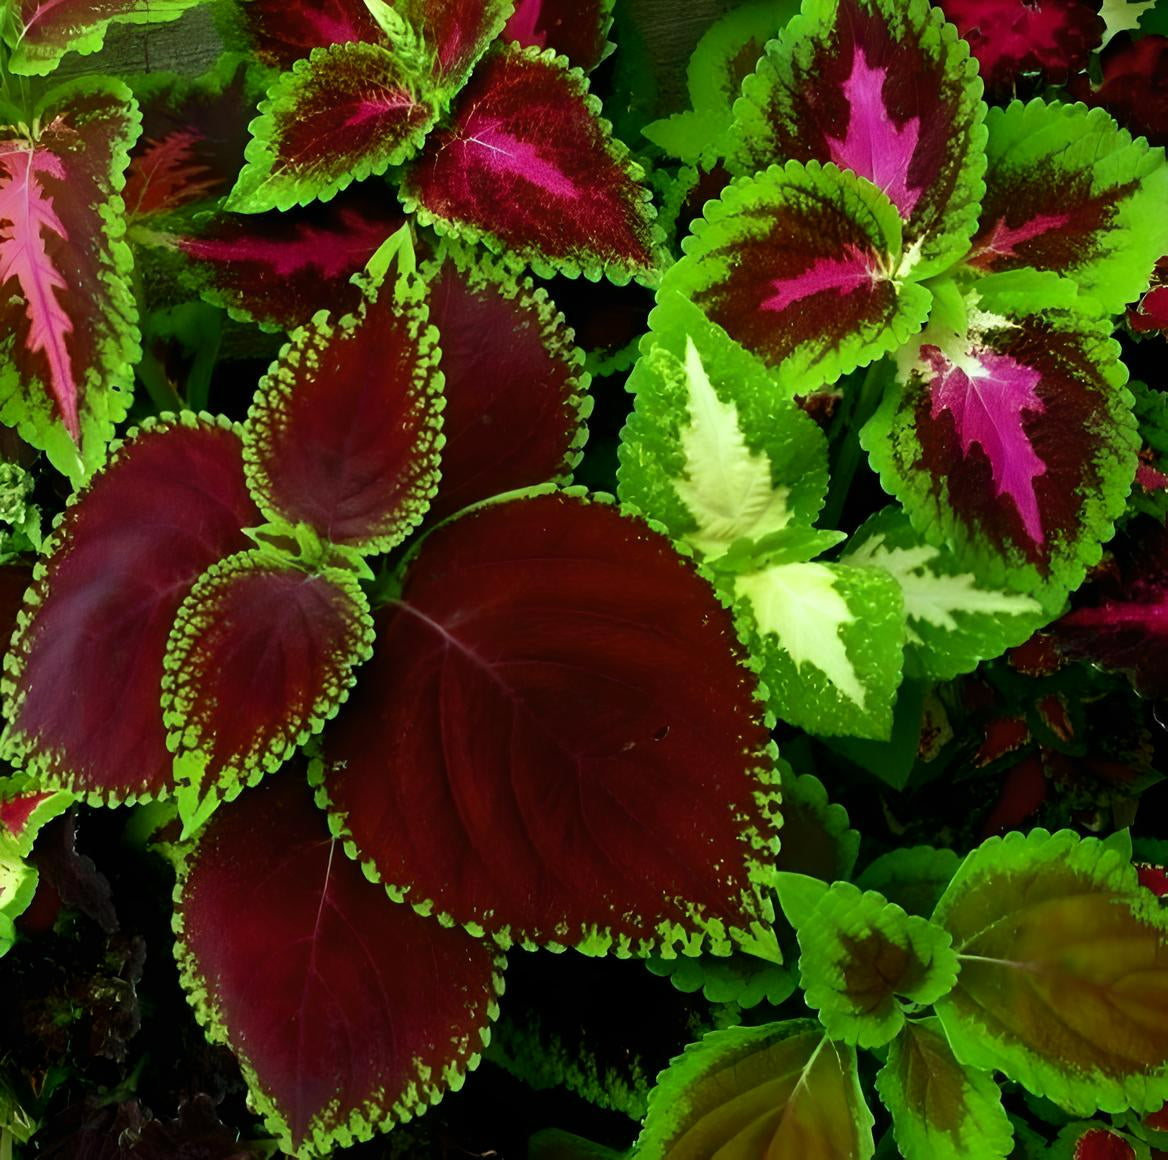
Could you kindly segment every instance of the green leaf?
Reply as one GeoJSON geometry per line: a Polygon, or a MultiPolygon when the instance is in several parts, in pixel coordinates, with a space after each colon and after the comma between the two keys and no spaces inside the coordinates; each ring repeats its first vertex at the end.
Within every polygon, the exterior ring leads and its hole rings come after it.
{"type": "Polygon", "coordinates": [[[927,917],[933,913],[937,903],[961,862],[961,858],[951,849],[928,846],[897,848],[877,858],[864,869],[856,879],[857,886],[867,890],[876,890],[911,914],[927,917]]]}
{"type": "Polygon", "coordinates": [[[953,1054],[936,1018],[909,1022],[889,1047],[887,1061],[878,1074],[874,1086],[892,1116],[895,1139],[904,1160],[992,1160],[1010,1155],[1014,1133],[1002,1104],[1000,1088],[989,1073],[965,1068],[953,1054]]]}
{"type": "Polygon", "coordinates": [[[797,774],[781,759],[778,763],[781,778],[782,814],[781,846],[774,863],[780,871],[812,876],[829,882],[849,878],[854,867],[860,844],[860,833],[850,826],[848,814],[843,806],[829,801],[826,789],[818,778],[809,774],[797,774]]]}
{"type": "Polygon", "coordinates": [[[948,550],[922,541],[903,512],[890,506],[866,521],[850,540],[839,561],[853,565],[879,567],[893,576],[901,588],[907,621],[908,654],[905,665],[934,680],[946,680],[974,669],[981,660],[991,659],[1025,640],[1049,618],[1038,602],[1031,597],[980,584],[974,574],[963,570],[948,550]]]}
{"type": "Polygon", "coordinates": [[[875,740],[852,737],[831,737],[823,739],[829,747],[896,790],[904,790],[917,766],[930,686],[921,680],[905,679],[896,691],[893,707],[891,732],[887,740],[875,740]]]}
{"type": "Polygon", "coordinates": [[[854,1048],[830,1042],[815,1024],[803,1020],[712,1032],[674,1059],[651,1094],[648,1113],[634,1152],[637,1160],[708,1160],[718,1158],[797,1157],[801,1160],[867,1160],[873,1155],[872,1118],[860,1088],[854,1048]]]}
{"type": "Polygon", "coordinates": [[[911,915],[876,892],[864,892],[851,883],[839,882],[832,884],[802,921],[796,923],[800,952],[800,969],[807,1005],[819,1011],[819,1017],[831,1038],[873,1049],[892,1040],[906,1023],[902,1000],[924,1005],[934,1002],[951,989],[957,977],[957,961],[946,932],[926,919],[911,915]]]}
{"type": "Polygon", "coordinates": [[[811,914],[827,893],[828,885],[821,880],[801,873],[783,871],[777,875],[775,888],[784,914],[791,925],[797,929],[808,921],[811,914]]]}
{"type": "Polygon", "coordinates": [[[769,691],[771,708],[783,720],[818,734],[888,738],[892,724],[892,707],[901,676],[904,624],[900,589],[892,577],[873,569],[821,563],[778,564],[732,577],[732,593],[754,655],[762,660],[762,674],[769,691]]]}
{"type": "Polygon", "coordinates": [[[740,540],[757,541],[794,524],[808,526],[820,511],[827,486],[826,441],[816,423],[792,402],[776,397],[775,384],[763,366],[679,295],[668,294],[650,316],[651,331],[627,386],[635,395],[635,408],[620,438],[619,495],[712,559],[723,555],[740,540]]]}
{"type": "Polygon", "coordinates": [[[899,347],[925,323],[932,295],[903,271],[901,221],[894,206],[877,186],[831,165],[789,163],[731,183],[719,199],[709,202],[683,244],[685,256],[665,273],[661,289],[689,297],[732,337],[774,369],[778,383],[789,393],[807,393],[899,347]]]}
{"type": "Polygon", "coordinates": [[[1161,212],[1168,197],[1168,172],[1163,151],[1121,129],[1104,109],[1075,104],[1052,104],[1038,99],[989,111],[986,188],[980,227],[967,262],[977,269],[993,272],[1023,267],[1049,270],[1072,279],[1108,313],[1117,313],[1145,289],[1156,261],[1168,250],[1168,216],[1161,212]]]}
{"type": "Polygon", "coordinates": [[[1066,831],[1037,830],[989,839],[968,855],[939,902],[932,919],[950,932],[961,967],[956,987],[936,1005],[955,1055],[969,1067],[1001,1070],[1007,1077],[1077,1114],[1157,1110],[1168,1096],[1168,915],[1139,883],[1134,866],[1104,843],[1066,831]]]}
{"type": "Polygon", "coordinates": [[[700,990],[705,999],[712,1003],[733,1003],[744,1010],[753,1008],[764,1001],[773,1006],[779,1006],[797,990],[796,974],[789,968],[736,950],[728,958],[704,954],[696,957],[680,956],[672,958],[652,956],[645,960],[646,966],[653,975],[668,977],[675,988],[682,993],[690,994],[700,990]]]}

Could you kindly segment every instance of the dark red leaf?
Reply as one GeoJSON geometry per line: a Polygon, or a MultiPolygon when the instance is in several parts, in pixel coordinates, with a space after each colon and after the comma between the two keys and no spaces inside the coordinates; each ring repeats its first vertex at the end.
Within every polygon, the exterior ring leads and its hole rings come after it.
{"type": "Polygon", "coordinates": [[[425,41],[435,52],[435,79],[453,91],[461,87],[475,63],[500,31],[512,7],[512,0],[396,0],[396,4],[413,27],[420,31],[425,41]]]}
{"type": "Polygon", "coordinates": [[[1128,324],[1138,333],[1145,333],[1159,330],[1168,332],[1168,256],[1159,260],[1153,274],[1150,288],[1137,305],[1127,311],[1128,324]]]}
{"type": "Polygon", "coordinates": [[[160,139],[144,139],[128,167],[124,199],[128,217],[142,217],[171,211],[219,192],[226,192],[225,184],[198,157],[199,134],[189,129],[178,129],[160,139]]]}
{"type": "Polygon", "coordinates": [[[1041,758],[1038,754],[1033,754],[1010,770],[1005,777],[998,800],[983,823],[982,838],[1003,834],[1008,830],[1017,829],[1038,810],[1046,798],[1046,779],[1041,758]]]}
{"type": "Polygon", "coordinates": [[[17,617],[23,602],[25,592],[33,580],[33,569],[31,565],[16,563],[0,565],[0,654],[6,651],[17,624],[17,617]]]}
{"type": "Polygon", "coordinates": [[[300,777],[290,770],[214,814],[184,868],[178,914],[181,927],[180,960],[184,981],[212,1038],[233,1047],[251,1081],[253,1100],[288,1152],[306,1145],[316,1152],[331,1152],[331,1144],[370,1136],[374,1126],[415,1115],[477,1062],[497,991],[493,947],[389,901],[342,852],[300,777]]]}
{"type": "Polygon", "coordinates": [[[587,71],[593,69],[600,61],[606,45],[606,30],[610,20],[611,0],[576,0],[570,5],[561,0],[517,0],[514,11],[504,29],[503,38],[543,49],[549,47],[568,57],[570,63],[587,71]]]}
{"type": "Polygon", "coordinates": [[[1168,36],[1148,35],[1135,40],[1127,33],[1120,33],[1111,40],[1101,55],[1103,83],[1095,90],[1084,80],[1072,89],[1074,97],[1089,104],[1104,106],[1131,134],[1145,136],[1152,145],[1168,145],[1168,88],[1163,81],[1168,67],[1168,36]]]}
{"type": "Polygon", "coordinates": [[[325,541],[369,551],[388,551],[421,519],[436,488],[439,414],[436,402],[438,353],[433,329],[427,326],[420,284],[396,285],[392,278],[384,285],[371,284],[357,312],[337,319],[321,317],[296,333],[261,383],[244,432],[245,455],[252,492],[271,518],[309,525],[325,541]]]}
{"type": "Polygon", "coordinates": [[[353,41],[380,42],[385,38],[362,0],[312,0],[290,3],[285,0],[249,0],[238,6],[259,58],[266,63],[285,69],[301,58],[308,56],[314,47],[353,41]]]}
{"type": "Polygon", "coordinates": [[[30,818],[37,807],[53,795],[51,791],[45,792],[0,796],[0,830],[17,838],[21,837],[30,818]]]}
{"type": "Polygon", "coordinates": [[[563,478],[574,464],[573,452],[581,443],[583,402],[580,394],[588,384],[581,370],[582,357],[562,319],[543,291],[533,291],[528,280],[518,283],[483,261],[477,265],[448,256],[429,278],[430,321],[438,328],[446,404],[443,416],[444,442],[439,489],[426,517],[434,522],[472,503],[510,490],[563,478]]]}
{"type": "Polygon", "coordinates": [[[1019,73],[1038,71],[1047,81],[1065,81],[1069,75],[1085,67],[1090,54],[1101,42],[1105,26],[1100,14],[1101,0],[937,0],[939,6],[969,44],[980,65],[981,74],[989,90],[1000,95],[1010,92],[1019,73]]]}
{"type": "Polygon", "coordinates": [[[1137,1154],[1131,1144],[1122,1136],[1102,1127],[1088,1129],[1076,1138],[1073,1145],[1073,1160],[1136,1160],[1137,1154]]]}
{"type": "Polygon", "coordinates": [[[981,767],[991,764],[1007,754],[1015,751],[1030,741],[1030,731],[1023,717],[1010,715],[995,718],[988,723],[985,729],[985,737],[973,758],[973,764],[981,767]]]}
{"type": "MultiPolygon", "coordinates": [[[[1140,883],[1159,897],[1168,894],[1168,868],[1147,864],[1136,864],[1140,883]]],[[[1162,1130],[1168,1130],[1168,1104],[1160,1112],[1153,1114],[1162,1118],[1166,1121],[1162,1130]]]]}
{"type": "Polygon", "coordinates": [[[411,166],[404,189],[410,201],[425,213],[423,218],[535,264],[542,273],[551,267],[569,273],[604,269],[617,276],[648,275],[654,264],[651,211],[644,188],[637,181],[641,171],[627,162],[625,149],[613,141],[584,82],[554,62],[514,48],[500,48],[485,57],[454,107],[452,122],[429,138],[424,154],[411,166]]]}
{"type": "Polygon", "coordinates": [[[325,788],[334,809],[383,880],[418,904],[431,900],[458,922],[486,927],[502,939],[576,944],[589,951],[672,940],[673,923],[692,929],[700,912],[742,931],[757,920],[753,842],[772,834],[761,778],[767,736],[729,617],[707,584],[662,536],[606,505],[549,493],[483,507],[432,532],[405,577],[401,596],[380,612],[376,651],[351,701],[325,735],[325,788]]]}
{"type": "Polygon", "coordinates": [[[316,311],[325,307],[338,314],[357,310],[362,295],[349,279],[363,268],[380,244],[405,220],[384,193],[354,185],[329,202],[259,215],[220,214],[190,236],[177,238],[174,243],[191,260],[186,276],[209,300],[235,314],[258,321],[265,329],[290,329],[307,322],[316,311]]]}
{"type": "Polygon", "coordinates": [[[47,783],[90,793],[106,801],[165,793],[173,786],[159,700],[165,648],[177,608],[201,573],[213,563],[250,545],[240,529],[262,521],[244,483],[239,435],[229,427],[192,419],[188,424],[157,424],[124,445],[68,510],[53,540],[42,576],[30,591],[25,619],[12,648],[14,668],[5,685],[5,710],[17,759],[43,775],[47,783]]]}

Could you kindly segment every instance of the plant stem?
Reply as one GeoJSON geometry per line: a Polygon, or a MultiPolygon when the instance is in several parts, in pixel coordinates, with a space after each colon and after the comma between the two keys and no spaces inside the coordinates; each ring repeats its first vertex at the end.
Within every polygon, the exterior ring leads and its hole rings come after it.
{"type": "Polygon", "coordinates": [[[177,412],[183,410],[183,403],[176,390],[166,374],[159,360],[144,343],[142,347],[142,356],[136,368],[137,377],[145,387],[155,407],[158,412],[177,412]]]}
{"type": "Polygon", "coordinates": [[[217,309],[209,308],[204,313],[205,321],[191,368],[186,380],[186,404],[189,409],[197,412],[205,410],[208,405],[211,378],[217,362],[221,342],[223,313],[217,309]]]}

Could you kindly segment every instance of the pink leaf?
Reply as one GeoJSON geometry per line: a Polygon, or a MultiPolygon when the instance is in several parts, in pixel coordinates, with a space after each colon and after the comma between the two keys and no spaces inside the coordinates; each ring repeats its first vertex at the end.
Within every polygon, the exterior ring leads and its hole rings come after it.
{"type": "Polygon", "coordinates": [[[181,923],[180,962],[183,980],[214,1040],[229,1044],[242,1060],[256,1104],[286,1151],[330,1155],[334,1144],[371,1136],[374,1126],[417,1115],[477,1063],[501,984],[492,947],[389,901],[344,854],[295,769],[216,812],[188,859],[182,879],[178,918],[181,923]]]}
{"type": "Polygon", "coordinates": [[[461,88],[474,65],[500,31],[511,10],[513,0],[397,0],[397,5],[413,27],[418,30],[435,55],[435,79],[451,92],[461,88]]]}

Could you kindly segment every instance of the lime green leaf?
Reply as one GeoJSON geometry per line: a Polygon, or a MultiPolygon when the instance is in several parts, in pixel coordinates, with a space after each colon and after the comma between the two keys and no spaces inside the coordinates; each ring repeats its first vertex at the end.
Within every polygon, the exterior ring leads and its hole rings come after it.
{"type": "Polygon", "coordinates": [[[937,903],[961,862],[960,858],[953,850],[928,846],[900,847],[882,855],[869,864],[856,879],[856,884],[865,890],[876,890],[911,914],[927,917],[933,913],[937,903]]]}
{"type": "Polygon", "coordinates": [[[800,950],[800,969],[807,1005],[819,1011],[819,1017],[832,1039],[872,1048],[887,1043],[898,1034],[906,1021],[901,999],[921,1004],[933,1003],[951,989],[957,977],[957,960],[946,932],[926,919],[911,915],[876,892],[864,892],[851,883],[838,882],[831,885],[803,920],[796,924],[800,950]]]}
{"type": "Polygon", "coordinates": [[[821,880],[801,873],[783,871],[777,875],[775,888],[784,914],[791,925],[797,929],[808,921],[812,913],[828,891],[828,885],[821,880]]]}
{"type": "Polygon", "coordinates": [[[851,539],[840,562],[881,568],[893,576],[901,588],[907,621],[909,655],[924,676],[943,681],[974,669],[980,660],[991,659],[1027,639],[1048,618],[1039,603],[1031,597],[981,584],[971,572],[964,571],[947,549],[922,542],[904,513],[890,506],[867,521],[851,539]]]}
{"type": "Polygon", "coordinates": [[[778,870],[816,877],[829,882],[849,878],[854,867],[860,844],[860,833],[850,826],[847,811],[839,804],[830,802],[823,783],[816,776],[797,774],[781,759],[778,763],[781,777],[782,817],[781,845],[775,863],[778,870]]]}
{"type": "Polygon", "coordinates": [[[734,1003],[743,1009],[751,1009],[764,1001],[776,1007],[787,999],[797,990],[796,975],[789,968],[743,952],[735,951],[728,958],[705,954],[695,957],[681,956],[670,958],[651,956],[645,961],[649,971],[658,976],[667,976],[678,991],[689,994],[700,990],[705,999],[712,1003],[734,1003]]]}
{"type": "Polygon", "coordinates": [[[887,738],[891,730],[893,700],[901,675],[904,623],[899,586],[892,577],[875,569],[823,563],[777,564],[732,578],[733,592],[755,655],[761,658],[772,709],[782,720],[819,734],[887,738]]]}
{"type": "Polygon", "coordinates": [[[708,1034],[673,1061],[650,1096],[649,1110],[633,1155],[639,1160],[736,1160],[798,1158],[802,1160],[867,1160],[873,1155],[872,1118],[860,1088],[854,1048],[829,1042],[815,1024],[803,1020],[752,1027],[740,1027],[708,1034]]]}
{"type": "Polygon", "coordinates": [[[989,839],[966,857],[939,903],[932,919],[950,932],[961,967],[956,987],[936,1005],[956,1057],[971,1067],[1001,1070],[1007,1077],[1077,1114],[1157,1110],[1168,1096],[1168,917],[1152,894],[1140,887],[1136,870],[1121,854],[1095,839],[1038,830],[989,839]]]}
{"type": "Polygon", "coordinates": [[[627,384],[635,396],[635,409],[621,435],[619,482],[620,496],[713,559],[722,555],[740,539],[757,540],[795,524],[808,526],[820,511],[827,486],[826,442],[816,423],[792,402],[778,397],[775,384],[763,366],[679,295],[669,294],[650,316],[651,334],[642,342],[642,354],[627,384]]]}
{"type": "Polygon", "coordinates": [[[954,1056],[936,1018],[908,1023],[889,1048],[887,1061],[876,1077],[876,1090],[893,1118],[893,1133],[904,1160],[992,1160],[1010,1155],[1014,1134],[1001,1100],[1001,1091],[991,1075],[964,1067],[954,1056]]]}

